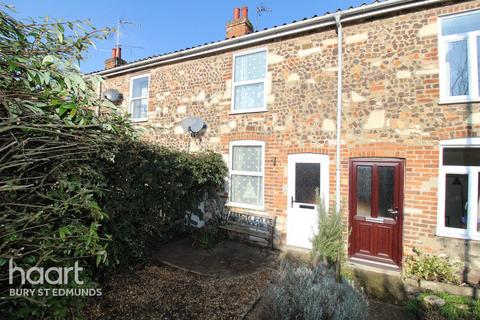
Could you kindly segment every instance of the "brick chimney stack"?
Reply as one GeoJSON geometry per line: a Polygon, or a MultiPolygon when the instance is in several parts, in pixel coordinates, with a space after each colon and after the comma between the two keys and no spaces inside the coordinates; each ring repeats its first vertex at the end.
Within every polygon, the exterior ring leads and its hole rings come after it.
{"type": "Polygon", "coordinates": [[[248,7],[245,6],[241,8],[234,8],[234,13],[232,21],[227,22],[226,29],[226,35],[227,39],[238,37],[248,34],[253,32],[253,27],[252,23],[248,20],[248,7]]]}
{"type": "Polygon", "coordinates": [[[121,58],[121,52],[122,48],[120,47],[114,47],[116,48],[112,48],[112,57],[105,60],[105,69],[110,69],[118,66],[125,65],[127,62],[121,58]]]}

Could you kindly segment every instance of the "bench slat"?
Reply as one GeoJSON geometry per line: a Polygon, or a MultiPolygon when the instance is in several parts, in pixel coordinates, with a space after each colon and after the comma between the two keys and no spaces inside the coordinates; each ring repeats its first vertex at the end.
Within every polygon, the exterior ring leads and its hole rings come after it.
{"type": "Polygon", "coordinates": [[[267,239],[271,236],[267,232],[263,232],[249,229],[247,226],[247,228],[226,224],[228,225],[220,226],[219,228],[230,231],[246,234],[260,238],[267,239]]]}
{"type": "Polygon", "coordinates": [[[244,212],[230,211],[226,216],[225,223],[223,226],[219,226],[219,228],[230,231],[249,235],[267,240],[269,247],[273,248],[273,241],[277,217],[273,215],[273,217],[261,214],[249,213],[244,212]]]}

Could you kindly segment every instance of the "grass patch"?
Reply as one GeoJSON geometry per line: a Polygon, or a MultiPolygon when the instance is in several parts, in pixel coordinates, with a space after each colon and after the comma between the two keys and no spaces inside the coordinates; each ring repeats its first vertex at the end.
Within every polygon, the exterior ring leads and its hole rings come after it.
{"type": "Polygon", "coordinates": [[[480,300],[467,297],[459,296],[441,292],[430,292],[426,291],[418,295],[416,299],[411,299],[406,302],[405,308],[408,313],[415,315],[421,312],[425,314],[425,319],[438,319],[438,315],[442,317],[440,319],[452,320],[463,319],[471,319],[480,320],[480,300]],[[445,305],[435,309],[426,307],[422,302],[426,296],[432,295],[432,294],[441,298],[445,301],[445,305]]]}

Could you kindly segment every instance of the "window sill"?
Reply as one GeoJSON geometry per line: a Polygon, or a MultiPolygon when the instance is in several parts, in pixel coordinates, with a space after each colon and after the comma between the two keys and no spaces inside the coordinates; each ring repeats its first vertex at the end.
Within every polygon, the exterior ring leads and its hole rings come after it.
{"type": "Polygon", "coordinates": [[[143,122],[148,122],[148,118],[141,118],[137,119],[130,119],[131,122],[136,122],[134,123],[143,122]]]}
{"type": "Polygon", "coordinates": [[[470,240],[479,241],[480,239],[480,235],[473,235],[475,236],[457,234],[448,232],[449,231],[437,231],[436,234],[437,237],[443,237],[459,239],[466,240],[470,240]]]}
{"type": "Polygon", "coordinates": [[[448,100],[439,100],[438,104],[441,105],[461,104],[468,103],[476,103],[480,102],[480,98],[476,99],[466,99],[448,100]]]}
{"type": "Polygon", "coordinates": [[[231,207],[243,209],[248,209],[257,211],[264,212],[266,211],[264,206],[259,206],[244,204],[231,202],[227,202],[226,205],[226,206],[231,207]]]}
{"type": "Polygon", "coordinates": [[[239,110],[237,111],[233,110],[228,114],[233,115],[243,114],[254,113],[260,113],[269,111],[265,108],[261,108],[263,109],[253,109],[239,110]]]}

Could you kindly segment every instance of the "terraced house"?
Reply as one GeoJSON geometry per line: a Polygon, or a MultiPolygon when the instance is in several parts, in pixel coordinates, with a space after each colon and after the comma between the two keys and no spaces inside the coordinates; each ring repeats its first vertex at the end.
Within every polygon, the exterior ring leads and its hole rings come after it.
{"type": "Polygon", "coordinates": [[[322,200],[330,206],[340,206],[351,231],[349,238],[349,259],[383,268],[401,269],[402,259],[415,247],[464,259],[468,267],[470,281],[478,282],[480,276],[480,0],[462,1],[427,0],[386,0],[309,18],[259,31],[254,31],[246,8],[235,9],[233,19],[226,24],[227,39],[127,63],[122,60],[119,48],[106,63],[106,69],[97,73],[106,78],[106,87],[119,90],[124,96],[123,105],[136,125],[143,127],[145,139],[165,145],[194,152],[209,149],[222,153],[230,168],[228,187],[228,205],[236,210],[277,217],[275,241],[277,248],[285,245],[309,248],[316,217],[315,189],[319,187],[322,200]],[[208,126],[201,136],[193,137],[181,127],[181,120],[191,116],[201,117],[208,126]]]}

